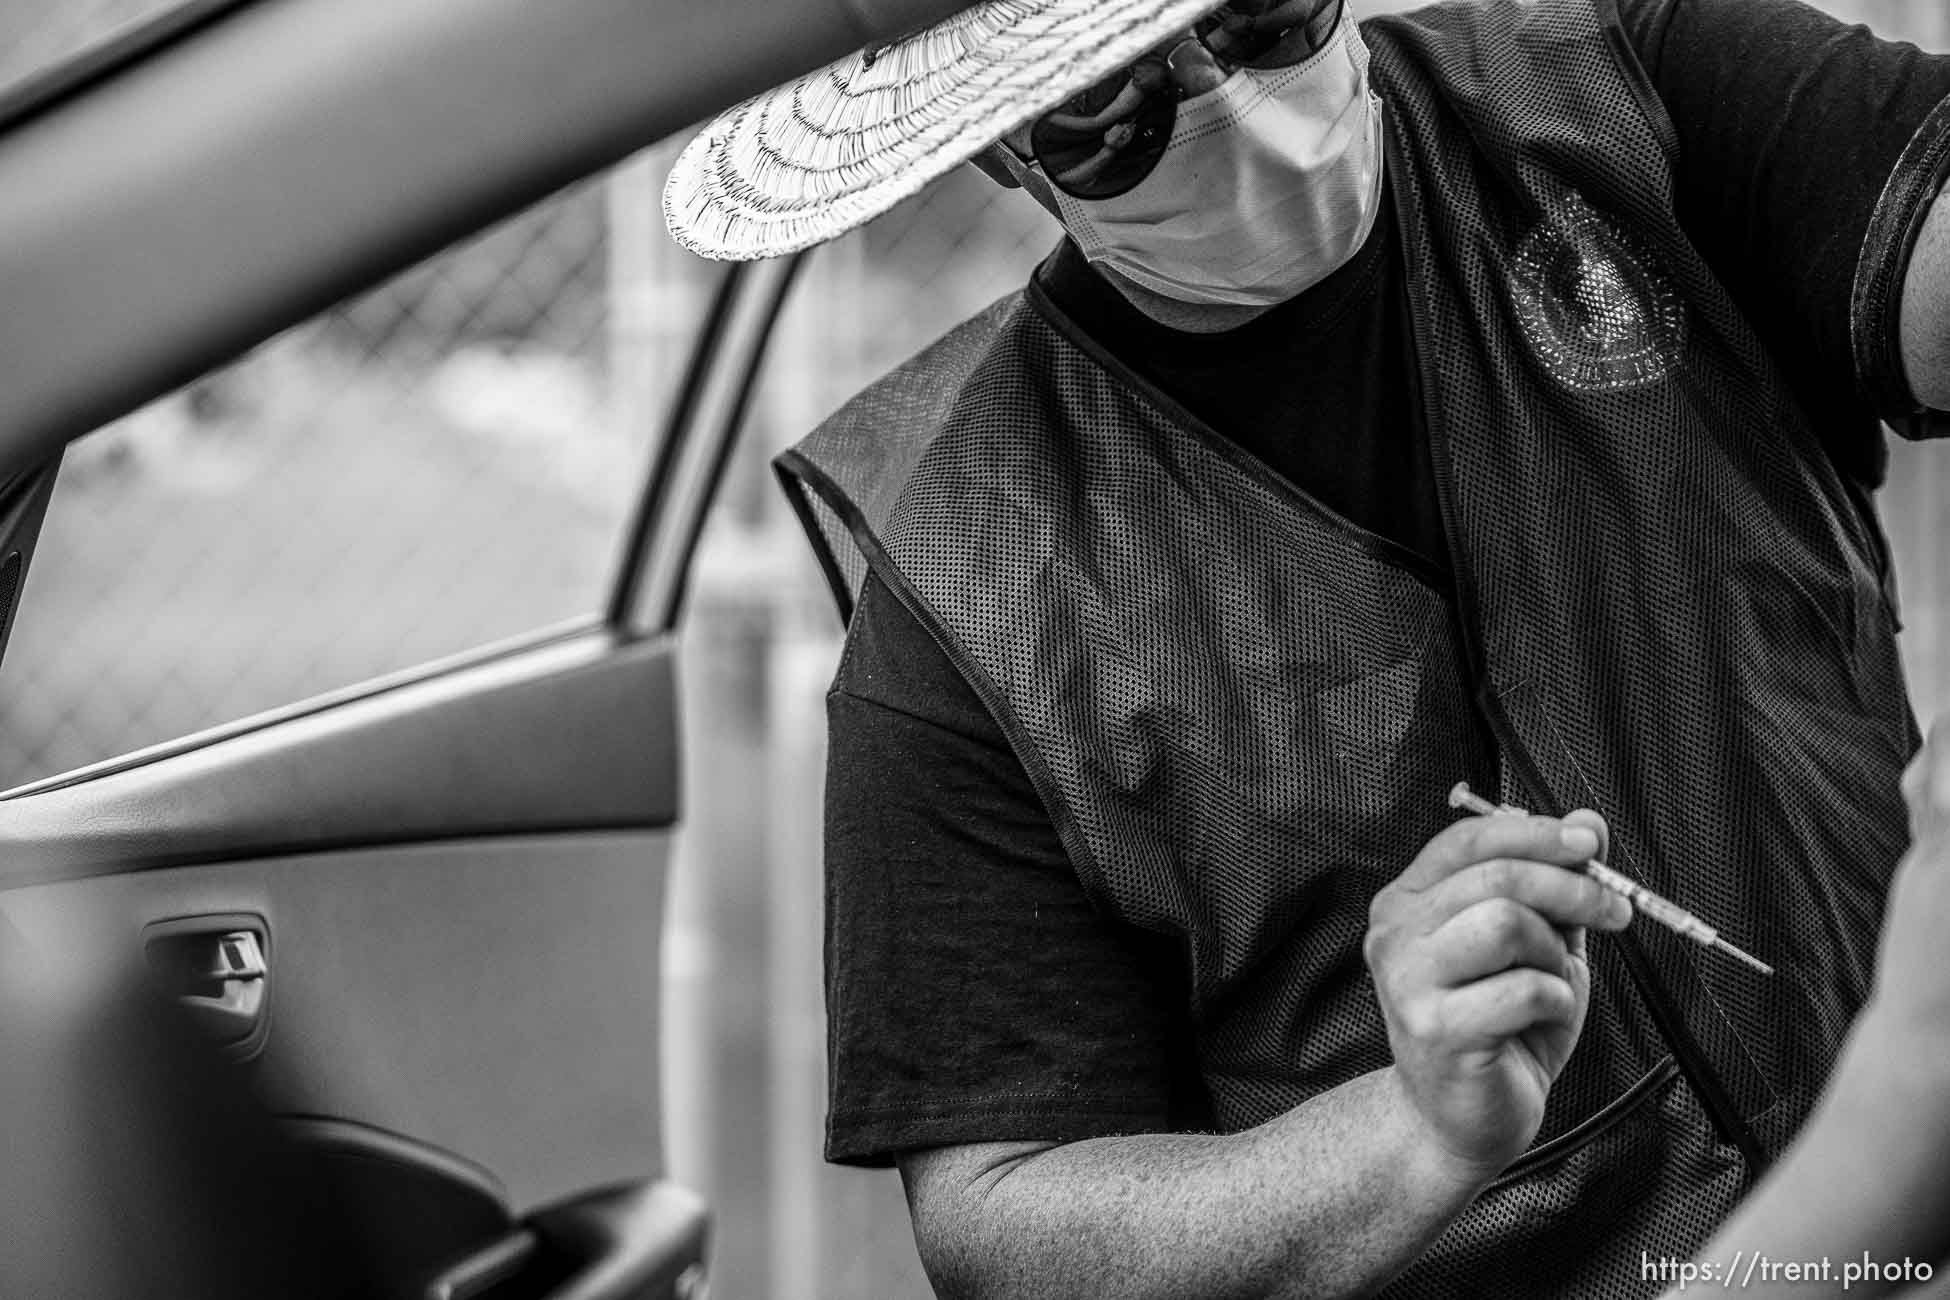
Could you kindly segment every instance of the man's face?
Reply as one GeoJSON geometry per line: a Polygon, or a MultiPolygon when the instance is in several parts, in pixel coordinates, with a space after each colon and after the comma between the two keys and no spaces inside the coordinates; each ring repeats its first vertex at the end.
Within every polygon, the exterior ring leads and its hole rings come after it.
{"type": "Polygon", "coordinates": [[[1302,62],[1323,45],[1339,21],[1342,0],[1235,0],[1038,118],[1007,133],[974,160],[979,168],[1006,187],[1021,185],[1060,221],[1063,217],[1050,185],[1081,201],[1115,197],[1139,185],[1161,157],[1180,104],[1215,90],[1241,67],[1280,68],[1302,62]],[[1021,179],[1034,170],[1045,183],[1021,179]]]}

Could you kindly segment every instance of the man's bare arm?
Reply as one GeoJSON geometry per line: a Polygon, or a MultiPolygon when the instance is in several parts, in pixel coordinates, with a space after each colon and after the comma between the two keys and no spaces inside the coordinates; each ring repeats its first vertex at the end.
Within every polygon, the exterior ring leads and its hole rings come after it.
{"type": "MultiPolygon", "coordinates": [[[[1701,1253],[1700,1260],[1725,1270],[1736,1256],[1834,1261],[1837,1268],[1865,1257],[1879,1264],[1909,1260],[1945,1273],[1950,1258],[1950,964],[1943,961],[1943,934],[1950,921],[1950,717],[1940,720],[1905,774],[1903,788],[1910,811],[1912,846],[1893,879],[1878,956],[1874,992],[1851,1032],[1821,1103],[1786,1155],[1701,1253]]],[[[1787,1299],[1797,1293],[1791,1280],[1777,1278],[1742,1287],[1743,1294],[1787,1299]]],[[[1893,1289],[1887,1276],[1853,1280],[1850,1295],[1875,1296],[1893,1289]]]]}
{"type": "Polygon", "coordinates": [[[1365,948],[1395,1062],[1238,1134],[1114,1136],[1065,1144],[979,1144],[912,1153],[900,1160],[921,1255],[940,1294],[950,1300],[1231,1297],[1349,1296],[1370,1293],[1406,1267],[1537,1134],[1548,1089],[1575,1045],[1589,996],[1584,927],[1622,928],[1631,910],[1584,875],[1562,869],[1602,851],[1602,821],[1583,812],[1561,822],[1543,818],[1480,818],[1444,830],[1373,903],[1365,948]]]}
{"type": "Polygon", "coordinates": [[[1912,254],[1904,285],[1899,324],[1902,360],[1915,399],[1934,409],[1950,410],[1950,204],[1942,194],[1934,202],[1912,254]]]}
{"type": "Polygon", "coordinates": [[[950,1300],[990,1297],[1252,1297],[1351,1296],[1371,1293],[1411,1262],[1480,1191],[1487,1177],[1431,1149],[1391,1069],[1364,1076],[1252,1130],[1233,1135],[1152,1135],[1097,1139],[1064,1145],[992,1144],[911,1153],[900,1160],[922,1258],[940,1296],[950,1300]]]}

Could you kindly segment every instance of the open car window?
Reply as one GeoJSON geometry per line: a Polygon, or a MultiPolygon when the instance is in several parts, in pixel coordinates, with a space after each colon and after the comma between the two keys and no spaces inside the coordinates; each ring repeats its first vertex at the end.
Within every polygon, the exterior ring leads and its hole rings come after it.
{"type": "Polygon", "coordinates": [[[652,452],[651,447],[720,270],[678,252],[653,217],[663,166],[657,152],[586,182],[277,337],[230,365],[71,445],[61,468],[5,665],[8,725],[0,731],[0,788],[8,788],[500,641],[604,615],[652,452]]]}

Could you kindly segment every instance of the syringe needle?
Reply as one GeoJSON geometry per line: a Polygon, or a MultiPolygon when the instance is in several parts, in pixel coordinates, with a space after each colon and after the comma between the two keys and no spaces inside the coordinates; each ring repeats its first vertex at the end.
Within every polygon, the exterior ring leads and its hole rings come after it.
{"type": "Polygon", "coordinates": [[[1772,967],[1721,937],[1716,936],[1712,946],[1719,948],[1763,974],[1771,976],[1776,973],[1772,967]]]}

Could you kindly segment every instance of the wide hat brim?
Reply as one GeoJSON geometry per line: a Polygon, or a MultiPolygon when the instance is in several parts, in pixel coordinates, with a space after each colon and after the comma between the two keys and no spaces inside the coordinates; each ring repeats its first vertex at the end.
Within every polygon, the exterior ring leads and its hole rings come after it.
{"type": "Polygon", "coordinates": [[[744,102],[711,122],[680,156],[663,192],[666,221],[677,243],[696,254],[720,260],[751,260],[793,253],[841,235],[886,212],[1015,128],[1048,111],[1221,6],[1224,0],[990,0],[886,46],[860,52],[744,102]]]}

